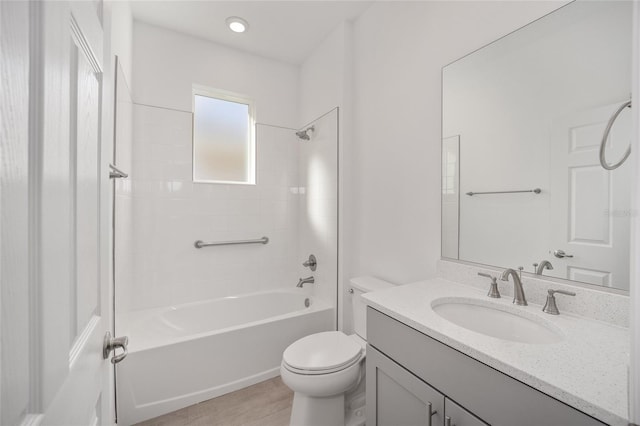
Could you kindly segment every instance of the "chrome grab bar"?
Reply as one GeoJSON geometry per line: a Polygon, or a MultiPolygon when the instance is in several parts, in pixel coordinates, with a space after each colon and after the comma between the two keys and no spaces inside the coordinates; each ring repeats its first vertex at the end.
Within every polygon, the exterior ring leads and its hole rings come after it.
{"type": "Polygon", "coordinates": [[[268,237],[264,236],[264,237],[258,239],[250,240],[225,241],[215,242],[204,242],[200,240],[195,241],[194,246],[198,249],[205,247],[212,246],[234,245],[247,244],[266,244],[270,241],[268,237]]]}
{"type": "Polygon", "coordinates": [[[524,190],[502,191],[480,192],[467,192],[466,195],[471,196],[475,195],[488,194],[495,194],[516,193],[532,193],[539,194],[542,192],[540,188],[533,188],[535,189],[528,190],[524,190]]]}
{"type": "Polygon", "coordinates": [[[610,164],[606,162],[605,155],[605,149],[607,140],[609,136],[610,131],[615,121],[618,117],[621,112],[626,108],[631,108],[631,99],[620,106],[611,117],[607,124],[601,141],[599,155],[600,163],[603,168],[607,170],[613,170],[617,168],[624,163],[629,156],[631,151],[631,146],[630,144],[620,161],[614,164],[610,164]]]}

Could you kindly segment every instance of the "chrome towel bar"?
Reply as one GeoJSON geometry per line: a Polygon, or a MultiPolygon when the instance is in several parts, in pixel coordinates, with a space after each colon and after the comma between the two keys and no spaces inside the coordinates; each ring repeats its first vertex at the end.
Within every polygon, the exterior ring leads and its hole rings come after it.
{"type": "Polygon", "coordinates": [[[217,242],[204,242],[200,240],[194,242],[195,248],[199,249],[204,247],[213,246],[233,245],[248,244],[266,244],[270,241],[268,237],[264,236],[264,237],[258,239],[250,240],[223,241],[217,242]]]}
{"type": "Polygon", "coordinates": [[[532,193],[539,194],[542,192],[540,188],[533,188],[535,189],[527,190],[523,190],[503,191],[481,192],[467,192],[466,195],[471,196],[475,195],[488,194],[495,194],[516,193],[532,193]]]}

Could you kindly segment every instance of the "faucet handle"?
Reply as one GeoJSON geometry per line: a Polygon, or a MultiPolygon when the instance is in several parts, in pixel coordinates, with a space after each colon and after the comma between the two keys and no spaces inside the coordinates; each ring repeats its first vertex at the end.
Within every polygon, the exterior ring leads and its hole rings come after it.
{"type": "Polygon", "coordinates": [[[568,291],[562,290],[557,290],[549,289],[547,294],[552,296],[556,293],[572,296],[576,296],[576,294],[577,293],[568,291]]]}
{"type": "Polygon", "coordinates": [[[500,298],[501,296],[498,289],[497,282],[497,277],[486,273],[478,272],[478,275],[481,276],[486,277],[491,279],[492,281],[489,292],[488,292],[487,296],[493,298],[500,298]]]}
{"type": "Polygon", "coordinates": [[[576,296],[576,293],[568,291],[563,290],[559,290],[549,289],[546,302],[542,310],[546,313],[553,315],[559,315],[559,311],[556,304],[555,293],[557,293],[572,296],[576,296]]]}
{"type": "Polygon", "coordinates": [[[497,277],[491,275],[487,273],[479,272],[478,271],[477,275],[489,278],[495,283],[497,282],[497,277]]]}

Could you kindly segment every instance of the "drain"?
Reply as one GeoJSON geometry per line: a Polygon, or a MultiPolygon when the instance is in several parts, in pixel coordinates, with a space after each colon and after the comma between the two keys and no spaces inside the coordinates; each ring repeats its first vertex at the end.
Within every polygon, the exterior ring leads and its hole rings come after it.
{"type": "Polygon", "coordinates": [[[305,299],[304,303],[305,307],[309,307],[310,305],[310,300],[309,298],[305,298],[305,299]]]}

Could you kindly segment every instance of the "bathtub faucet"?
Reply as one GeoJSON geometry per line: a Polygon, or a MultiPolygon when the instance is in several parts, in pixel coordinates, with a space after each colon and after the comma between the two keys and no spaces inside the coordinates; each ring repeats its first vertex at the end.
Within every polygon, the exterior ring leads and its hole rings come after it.
{"type": "Polygon", "coordinates": [[[303,287],[303,285],[307,283],[312,283],[312,285],[315,281],[314,277],[312,276],[305,278],[300,278],[298,283],[297,286],[298,287],[303,287]]]}

